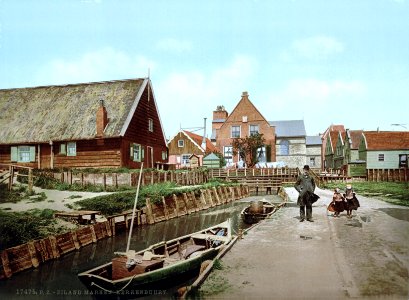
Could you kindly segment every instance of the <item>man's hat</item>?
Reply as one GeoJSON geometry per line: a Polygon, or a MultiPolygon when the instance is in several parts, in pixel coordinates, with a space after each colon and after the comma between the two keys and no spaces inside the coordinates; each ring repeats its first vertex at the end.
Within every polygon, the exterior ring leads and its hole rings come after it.
{"type": "Polygon", "coordinates": [[[310,169],[309,165],[304,165],[303,169],[308,171],[310,169]]]}

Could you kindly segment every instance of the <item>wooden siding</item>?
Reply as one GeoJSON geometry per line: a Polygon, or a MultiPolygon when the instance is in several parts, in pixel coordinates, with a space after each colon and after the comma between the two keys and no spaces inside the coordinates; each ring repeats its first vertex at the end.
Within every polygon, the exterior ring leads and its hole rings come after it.
{"type": "MultiPolygon", "coordinates": [[[[54,155],[53,164],[53,168],[76,168],[121,167],[120,143],[121,138],[117,138],[113,139],[109,139],[87,140],[75,141],[76,145],[76,156],[69,156],[60,153],[60,145],[66,142],[55,142],[53,145],[53,151],[54,155]]],[[[29,163],[17,162],[17,164],[29,167],[44,169],[51,168],[51,146],[48,144],[42,144],[38,145],[31,145],[35,147],[35,161],[29,163]],[[38,151],[40,148],[40,162],[38,159],[38,151]]],[[[11,163],[11,145],[0,145],[0,163],[11,163]]]]}
{"type": "Polygon", "coordinates": [[[159,115],[153,100],[153,94],[150,90],[148,101],[148,89],[146,88],[143,93],[123,139],[121,147],[122,157],[122,165],[132,168],[140,168],[140,162],[133,161],[130,157],[130,145],[134,143],[142,145],[144,149],[144,167],[155,167],[155,165],[152,166],[149,158],[148,147],[153,147],[153,162],[154,164],[158,162],[164,163],[168,160],[162,160],[162,152],[167,150],[163,132],[161,127],[159,115]],[[153,120],[153,132],[149,132],[148,123],[149,118],[153,120]]]}
{"type": "Polygon", "coordinates": [[[201,155],[205,154],[190,140],[184,133],[180,132],[170,141],[168,145],[169,151],[169,155],[173,155],[192,154],[201,155]],[[178,143],[179,139],[184,141],[184,147],[178,147],[178,143]]]}
{"type": "Polygon", "coordinates": [[[396,150],[394,151],[367,151],[366,154],[366,168],[369,169],[399,169],[399,154],[409,154],[409,150],[396,150]],[[378,158],[379,154],[383,154],[384,156],[384,161],[379,161],[378,158]]]}

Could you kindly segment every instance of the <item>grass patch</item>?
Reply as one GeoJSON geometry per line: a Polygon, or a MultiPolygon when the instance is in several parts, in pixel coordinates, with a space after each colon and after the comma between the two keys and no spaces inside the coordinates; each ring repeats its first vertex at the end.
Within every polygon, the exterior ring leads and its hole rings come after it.
{"type": "MultiPolygon", "coordinates": [[[[119,213],[133,208],[136,190],[134,188],[133,190],[120,192],[77,201],[76,203],[69,206],[67,204],[66,206],[73,209],[96,210],[107,216],[119,213]]],[[[160,183],[141,187],[138,198],[137,207],[139,209],[146,205],[146,198],[150,199],[152,203],[162,203],[162,197],[168,198],[174,194],[178,195],[184,193],[191,192],[193,191],[198,197],[200,190],[227,184],[219,180],[212,180],[211,182],[198,186],[191,186],[181,187],[171,182],[160,183]]],[[[230,183],[227,185],[235,185],[230,183]]]]}
{"type": "MultiPolygon", "coordinates": [[[[354,182],[352,184],[353,188],[357,194],[364,196],[375,198],[391,203],[400,205],[409,206],[409,183],[395,182],[354,182]]],[[[324,183],[321,187],[326,189],[330,189],[332,190],[339,186],[342,192],[345,188],[346,183],[324,183]]]]}
{"type": "Polygon", "coordinates": [[[54,211],[49,209],[40,210],[36,209],[25,212],[5,212],[0,210],[0,250],[6,249],[12,247],[29,242],[29,241],[46,237],[52,234],[56,234],[60,233],[64,230],[55,226],[56,222],[54,215],[54,211]]]}
{"type": "Polygon", "coordinates": [[[29,193],[27,187],[22,185],[14,186],[13,185],[13,190],[9,191],[7,185],[3,184],[0,184],[0,203],[15,203],[19,202],[23,200],[30,199],[30,197],[32,197],[40,199],[42,199],[38,201],[42,201],[46,199],[46,197],[44,193],[37,194],[33,193],[29,193]]]}

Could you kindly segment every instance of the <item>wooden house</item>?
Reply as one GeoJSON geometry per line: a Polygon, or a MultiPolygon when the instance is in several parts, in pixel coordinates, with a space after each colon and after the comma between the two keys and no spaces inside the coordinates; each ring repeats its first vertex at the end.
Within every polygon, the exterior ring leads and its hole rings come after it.
{"type": "Polygon", "coordinates": [[[212,143],[208,138],[205,138],[205,142],[203,142],[203,136],[198,135],[194,133],[184,130],[180,130],[177,134],[168,141],[169,157],[169,164],[174,165],[178,168],[193,167],[191,164],[191,158],[195,159],[193,162],[195,166],[203,166],[203,158],[206,154],[217,151],[216,147],[212,143]]]}
{"type": "Polygon", "coordinates": [[[167,162],[167,150],[166,141],[154,93],[149,78],[136,79],[88,83],[0,90],[0,163],[14,163],[41,169],[48,168],[120,167],[139,168],[142,161],[147,169],[167,162]]]}
{"type": "Polygon", "coordinates": [[[263,134],[265,141],[265,145],[258,150],[260,156],[259,161],[262,162],[272,162],[276,161],[275,141],[275,127],[270,125],[269,123],[249,99],[247,92],[243,92],[240,100],[229,116],[223,106],[218,106],[216,110],[213,112],[212,131],[212,141],[215,141],[215,144],[219,152],[222,153],[228,165],[239,162],[239,155],[233,155],[232,141],[236,138],[244,138],[253,134],[258,133],[263,134]]]}
{"type": "Polygon", "coordinates": [[[335,162],[334,158],[336,154],[336,148],[337,142],[340,136],[340,131],[330,131],[328,135],[326,140],[325,153],[325,165],[327,170],[330,169],[334,169],[335,167],[335,162]]]}
{"type": "Polygon", "coordinates": [[[344,132],[345,130],[344,125],[330,125],[324,132],[321,136],[322,141],[321,156],[322,165],[321,163],[321,169],[324,170],[331,168],[333,168],[333,151],[335,151],[332,147],[332,143],[328,145],[328,140],[330,137],[330,133],[333,132],[339,132],[337,131],[344,132]],[[331,152],[327,154],[327,150],[331,152]]]}
{"type": "Polygon", "coordinates": [[[340,169],[346,164],[345,159],[345,144],[346,132],[344,131],[339,131],[337,137],[336,135],[335,150],[333,154],[333,168],[338,169],[340,169]]]}
{"type": "Polygon", "coordinates": [[[400,132],[396,131],[366,131],[362,133],[359,145],[359,159],[366,162],[366,169],[391,169],[408,168],[409,146],[409,132],[407,131],[400,132]]]}

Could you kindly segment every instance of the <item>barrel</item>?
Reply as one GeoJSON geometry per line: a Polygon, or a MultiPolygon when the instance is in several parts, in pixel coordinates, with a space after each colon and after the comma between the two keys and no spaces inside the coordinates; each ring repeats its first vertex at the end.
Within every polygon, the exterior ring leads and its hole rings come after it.
{"type": "Polygon", "coordinates": [[[263,202],[261,201],[251,201],[249,209],[250,214],[251,213],[262,213],[263,211],[263,202]]]}

